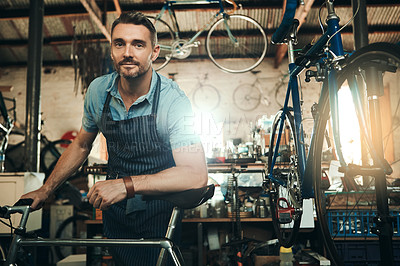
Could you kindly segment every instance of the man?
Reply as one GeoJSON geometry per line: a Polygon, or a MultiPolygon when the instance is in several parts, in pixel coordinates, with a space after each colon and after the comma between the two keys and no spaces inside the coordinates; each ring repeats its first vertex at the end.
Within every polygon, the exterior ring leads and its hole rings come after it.
{"type": "MultiPolygon", "coordinates": [[[[157,40],[155,28],[145,16],[138,12],[129,12],[121,15],[112,25],[111,57],[117,72],[94,79],[89,87],[85,100],[82,128],[74,141],[61,156],[52,174],[41,188],[22,197],[35,199],[31,208],[38,209],[55,189],[80,167],[89,154],[93,141],[100,130],[107,139],[108,163],[108,175],[106,181],[98,182],[89,190],[88,197],[89,201],[94,207],[103,210],[103,220],[104,234],[109,238],[155,238],[164,236],[172,209],[172,204],[159,200],[143,201],[140,195],[153,195],[168,192],[179,191],[206,186],[207,180],[207,172],[203,150],[198,137],[186,131],[188,124],[185,120],[191,116],[191,106],[188,99],[175,83],[157,74],[152,68],[152,63],[158,56],[160,47],[156,44],[157,40]]],[[[113,252],[114,259],[121,265],[155,265],[159,249],[143,248],[116,248],[113,252]]]]}

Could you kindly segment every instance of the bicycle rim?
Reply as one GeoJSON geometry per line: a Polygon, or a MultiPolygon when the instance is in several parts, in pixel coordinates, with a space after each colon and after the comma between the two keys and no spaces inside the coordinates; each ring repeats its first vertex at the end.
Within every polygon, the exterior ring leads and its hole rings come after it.
{"type": "Polygon", "coordinates": [[[259,105],[261,101],[262,96],[260,92],[257,88],[250,84],[242,84],[237,87],[234,91],[233,96],[233,101],[237,108],[238,107],[240,110],[245,111],[250,111],[256,109],[259,105]]]}
{"type": "MultiPolygon", "coordinates": [[[[87,215],[77,214],[69,217],[60,224],[56,232],[55,238],[57,239],[61,239],[82,238],[81,234],[82,232],[78,230],[77,225],[78,223],[83,224],[83,221],[91,219],[87,215]]],[[[76,254],[76,247],[68,246],[54,246],[55,250],[55,252],[59,260],[61,260],[68,256],[70,254],[76,254]]]]}
{"type": "Polygon", "coordinates": [[[210,112],[214,110],[219,106],[220,100],[220,95],[217,89],[214,87],[210,85],[202,85],[195,90],[193,94],[193,102],[194,106],[198,109],[206,112],[210,112]]]}
{"type": "Polygon", "coordinates": [[[242,73],[252,70],[260,64],[264,58],[267,50],[267,37],[261,25],[252,18],[242,15],[230,15],[217,21],[211,26],[206,39],[206,50],[209,57],[216,66],[225,72],[234,73],[242,73]],[[229,26],[230,36],[227,30],[226,24],[229,26]]]}
{"type": "Polygon", "coordinates": [[[153,63],[153,67],[156,71],[160,70],[166,66],[170,61],[172,57],[172,52],[171,48],[174,41],[174,34],[172,30],[168,24],[164,21],[159,19],[160,20],[156,20],[155,17],[151,16],[147,16],[148,19],[152,22],[156,29],[157,33],[157,37],[158,43],[160,46],[160,52],[158,57],[157,58],[153,63]]]}
{"type": "MultiPolygon", "coordinates": [[[[349,262],[347,257],[348,243],[358,243],[358,262],[366,263],[378,258],[371,258],[370,249],[379,250],[376,236],[371,228],[376,225],[373,220],[377,213],[374,178],[359,175],[345,176],[341,174],[336,170],[338,163],[332,160],[335,154],[329,154],[323,144],[326,131],[331,132],[330,111],[328,95],[326,95],[318,108],[319,116],[315,137],[314,168],[315,177],[314,185],[316,208],[319,224],[325,243],[327,253],[334,265],[343,265],[349,262]],[[322,176],[323,171],[329,173],[329,181],[322,176]],[[353,242],[358,240],[370,240],[372,241],[353,242]]],[[[356,52],[347,60],[347,64],[338,77],[339,92],[339,115],[342,149],[343,155],[347,164],[351,163],[365,167],[373,165],[371,151],[367,148],[360,132],[358,119],[353,110],[340,110],[344,106],[352,106],[352,99],[347,84],[350,78],[356,77],[360,91],[364,96],[366,76],[364,70],[366,66],[374,65],[382,71],[383,83],[385,88],[381,103],[383,147],[386,160],[395,168],[400,155],[395,149],[400,150],[399,144],[393,143],[393,139],[399,139],[400,132],[399,128],[400,124],[396,119],[400,114],[400,91],[398,90],[400,77],[400,47],[391,44],[381,43],[376,43],[363,48],[356,52]]],[[[366,103],[364,113],[368,115],[368,107],[366,103]]],[[[398,211],[391,214],[399,216],[398,211]]],[[[395,235],[400,233],[394,231],[395,235]]]]}
{"type": "MultiPolygon", "coordinates": [[[[298,233],[301,220],[301,210],[302,204],[299,175],[297,163],[297,154],[296,141],[294,133],[294,120],[292,114],[288,113],[285,116],[284,127],[279,146],[277,160],[273,169],[268,170],[273,173],[273,177],[278,180],[283,181],[286,185],[284,186],[274,181],[270,182],[270,187],[269,189],[271,213],[274,229],[280,244],[285,247],[291,247],[294,243],[298,233]],[[288,209],[293,207],[294,211],[289,216],[288,209]],[[286,198],[286,202],[279,199],[286,198]],[[282,208],[286,208],[285,212],[282,208]]],[[[278,111],[272,127],[268,157],[268,166],[272,165],[272,158],[276,148],[276,144],[281,118],[282,111],[278,111]]]]}

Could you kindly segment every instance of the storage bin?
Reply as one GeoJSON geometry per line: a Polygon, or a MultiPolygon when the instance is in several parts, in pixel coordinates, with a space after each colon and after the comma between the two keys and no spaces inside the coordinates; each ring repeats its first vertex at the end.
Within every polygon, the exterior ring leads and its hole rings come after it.
{"type": "MultiPolygon", "coordinates": [[[[366,265],[370,266],[374,265],[378,266],[380,262],[380,256],[379,241],[370,241],[366,240],[364,241],[335,241],[336,246],[340,257],[341,256],[346,266],[350,266],[366,265]]],[[[393,250],[395,265],[400,266],[400,241],[393,241],[393,250]]]]}
{"type": "MultiPolygon", "coordinates": [[[[328,223],[330,231],[332,236],[337,237],[376,237],[377,235],[373,233],[371,228],[376,226],[374,219],[376,215],[376,211],[360,210],[355,211],[337,210],[330,210],[328,213],[328,223]]],[[[390,214],[394,219],[393,230],[393,236],[400,236],[400,221],[399,223],[400,218],[399,211],[391,211],[390,214]]]]}

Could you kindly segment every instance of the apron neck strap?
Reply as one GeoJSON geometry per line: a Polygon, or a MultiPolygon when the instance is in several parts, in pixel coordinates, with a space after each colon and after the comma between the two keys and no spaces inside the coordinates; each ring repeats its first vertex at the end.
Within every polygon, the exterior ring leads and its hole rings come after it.
{"type": "Polygon", "coordinates": [[[159,97],[161,88],[161,79],[158,73],[156,73],[157,78],[157,82],[153,98],[152,113],[153,115],[157,114],[158,105],[159,101],[159,97]]]}

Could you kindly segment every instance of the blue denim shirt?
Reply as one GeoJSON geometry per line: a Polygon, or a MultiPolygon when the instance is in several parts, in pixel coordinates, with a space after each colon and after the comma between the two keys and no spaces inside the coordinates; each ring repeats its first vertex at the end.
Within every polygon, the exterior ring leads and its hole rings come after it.
{"type": "MultiPolygon", "coordinates": [[[[117,87],[119,75],[115,72],[100,77],[93,80],[89,87],[85,97],[84,108],[84,114],[82,120],[82,126],[85,131],[90,132],[95,132],[102,131],[100,120],[106,98],[109,91],[112,96],[110,107],[111,113],[114,120],[124,120],[139,116],[142,116],[151,114],[154,93],[157,79],[154,69],[152,75],[151,87],[148,93],[138,98],[127,112],[120,94],[117,87]]],[[[157,114],[157,129],[160,136],[166,143],[170,143],[172,150],[200,142],[199,136],[195,134],[194,122],[194,117],[191,104],[188,98],[175,82],[165,77],[160,75],[161,81],[161,87],[159,103],[157,114]]]]}

